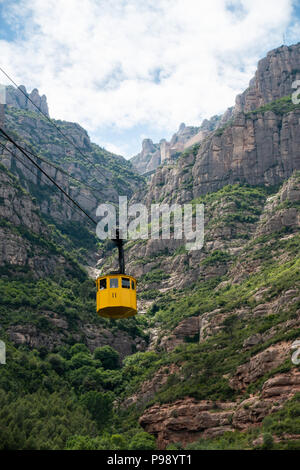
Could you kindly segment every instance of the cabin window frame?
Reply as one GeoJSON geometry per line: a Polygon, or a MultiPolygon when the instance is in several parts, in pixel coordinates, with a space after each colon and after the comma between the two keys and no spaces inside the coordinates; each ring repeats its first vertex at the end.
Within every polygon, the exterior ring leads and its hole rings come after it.
{"type": "Polygon", "coordinates": [[[126,289],[130,289],[130,278],[124,277],[122,277],[121,280],[121,284],[122,288],[126,289]],[[127,283],[127,285],[123,285],[125,284],[127,283]]]}
{"type": "Polygon", "coordinates": [[[116,276],[116,278],[110,278],[110,284],[109,282],[110,288],[117,289],[119,286],[119,280],[116,276]],[[117,284],[115,285],[112,284],[117,284]]]}
{"type": "Polygon", "coordinates": [[[106,290],[107,288],[107,279],[105,278],[101,279],[100,278],[99,285],[99,290],[106,290]],[[100,285],[103,284],[104,284],[104,286],[100,285]]]}

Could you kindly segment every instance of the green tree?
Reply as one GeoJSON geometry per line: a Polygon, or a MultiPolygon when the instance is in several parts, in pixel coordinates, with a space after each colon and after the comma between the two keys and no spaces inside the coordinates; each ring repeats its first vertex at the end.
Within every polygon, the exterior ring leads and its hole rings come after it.
{"type": "Polygon", "coordinates": [[[94,358],[101,361],[102,364],[105,369],[115,369],[119,367],[119,353],[114,349],[110,346],[106,346],[100,347],[95,349],[94,354],[94,358]]]}
{"type": "Polygon", "coordinates": [[[13,394],[8,394],[0,390],[0,449],[17,449],[56,450],[63,449],[68,439],[72,436],[80,433],[86,436],[95,436],[96,432],[96,426],[85,407],[74,401],[70,398],[67,391],[60,393],[56,392],[51,394],[43,392],[39,392],[16,398],[13,394]]]}
{"type": "Polygon", "coordinates": [[[111,437],[111,449],[116,450],[125,450],[128,448],[126,440],[124,436],[120,434],[113,434],[111,437]]]}
{"type": "Polygon", "coordinates": [[[129,450],[155,450],[156,448],[155,438],[150,434],[146,432],[138,432],[131,440],[129,446],[129,450]]]}
{"type": "Polygon", "coordinates": [[[224,329],[225,333],[228,334],[231,339],[233,338],[234,327],[238,319],[237,315],[234,314],[229,316],[223,321],[224,329]]]}
{"type": "Polygon", "coordinates": [[[102,389],[102,380],[101,376],[95,368],[90,366],[83,366],[83,367],[69,371],[68,378],[72,386],[76,387],[80,393],[90,390],[92,386],[94,390],[97,387],[98,388],[102,389]]]}
{"type": "Polygon", "coordinates": [[[79,353],[89,353],[89,349],[88,348],[85,344],[81,343],[77,343],[73,345],[70,350],[72,356],[79,353]]]}
{"type": "MultiPolygon", "coordinates": [[[[71,360],[69,362],[70,366],[72,369],[76,369],[80,368],[84,366],[88,366],[95,367],[95,365],[92,356],[88,353],[80,352],[72,356],[71,360]]],[[[96,365],[100,366],[100,362],[96,365]]]]}
{"type": "Polygon", "coordinates": [[[268,433],[264,433],[266,434],[263,434],[263,440],[262,449],[269,450],[273,448],[274,441],[273,438],[272,434],[268,433]]]}
{"type": "Polygon", "coordinates": [[[110,392],[89,391],[81,396],[80,400],[81,404],[86,407],[97,424],[99,429],[105,426],[112,416],[114,395],[110,392]]]}
{"type": "Polygon", "coordinates": [[[101,440],[98,438],[92,438],[88,436],[76,435],[71,437],[67,440],[67,442],[65,448],[65,450],[103,450],[104,448],[101,443],[101,440]]]}
{"type": "Polygon", "coordinates": [[[66,361],[58,354],[51,354],[50,356],[49,354],[48,360],[51,366],[55,372],[60,375],[63,374],[66,368],[66,361]]]}

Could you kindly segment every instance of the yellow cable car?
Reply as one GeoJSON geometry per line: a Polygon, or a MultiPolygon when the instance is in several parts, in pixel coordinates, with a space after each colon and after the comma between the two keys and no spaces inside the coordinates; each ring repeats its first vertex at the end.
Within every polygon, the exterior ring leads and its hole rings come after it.
{"type": "Polygon", "coordinates": [[[97,312],[99,316],[114,319],[127,318],[137,314],[136,285],[136,279],[131,276],[125,274],[125,267],[123,245],[123,241],[119,235],[119,231],[117,228],[115,242],[119,251],[119,272],[109,274],[101,276],[96,279],[97,293],[97,312]]]}
{"type": "Polygon", "coordinates": [[[125,318],[133,316],[137,313],[136,290],[136,281],[133,277],[121,274],[111,274],[97,278],[97,312],[100,316],[114,319],[125,318]]]}

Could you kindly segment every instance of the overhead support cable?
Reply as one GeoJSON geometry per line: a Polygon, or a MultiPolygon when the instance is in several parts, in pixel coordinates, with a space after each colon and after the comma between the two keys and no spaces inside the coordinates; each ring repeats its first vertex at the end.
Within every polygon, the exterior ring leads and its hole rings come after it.
{"type": "MultiPolygon", "coordinates": [[[[27,93],[24,92],[20,86],[18,86],[16,82],[4,71],[2,67],[0,67],[0,70],[10,81],[32,104],[38,111],[40,113],[48,120],[50,124],[54,126],[59,133],[63,136],[63,138],[77,150],[85,160],[89,161],[93,166],[96,163],[92,160],[85,154],[82,151],[65,133],[61,130],[59,126],[55,124],[51,118],[43,111],[37,106],[27,93]]],[[[101,174],[101,178],[105,175],[101,174]]],[[[99,171],[98,167],[96,170],[99,171]]]]}
{"type": "MultiPolygon", "coordinates": [[[[22,147],[18,144],[0,127],[0,131],[4,137],[16,147],[34,166],[43,174],[72,202],[81,212],[85,214],[85,215],[93,224],[97,225],[97,223],[79,204],[60,186],[52,177],[48,175],[46,171],[42,170],[44,169],[34,161],[22,147]]],[[[37,158],[39,157],[34,156],[37,158]]]]}

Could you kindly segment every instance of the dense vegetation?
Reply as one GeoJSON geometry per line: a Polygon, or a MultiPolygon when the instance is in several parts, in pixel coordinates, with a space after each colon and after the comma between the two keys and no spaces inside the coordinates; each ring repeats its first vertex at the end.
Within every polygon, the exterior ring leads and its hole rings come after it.
{"type": "Polygon", "coordinates": [[[133,421],[130,427],[122,420],[119,412],[113,408],[113,402],[118,398],[120,385],[124,379],[122,371],[119,366],[117,352],[108,346],[95,349],[93,356],[84,344],[75,344],[71,346],[66,345],[51,353],[44,348],[30,351],[24,347],[17,349],[9,344],[7,354],[7,367],[1,366],[0,385],[0,444],[1,449],[70,449],[93,448],[97,449],[128,448],[134,449],[155,447],[154,439],[146,433],[133,421]]]}

